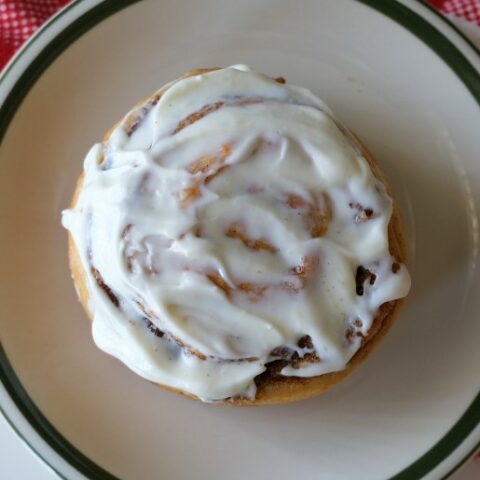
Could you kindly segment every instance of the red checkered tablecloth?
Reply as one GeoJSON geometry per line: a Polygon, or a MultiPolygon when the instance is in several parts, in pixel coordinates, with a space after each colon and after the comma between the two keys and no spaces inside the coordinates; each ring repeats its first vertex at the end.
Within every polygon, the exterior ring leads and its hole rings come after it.
{"type": "Polygon", "coordinates": [[[467,21],[472,22],[479,26],[480,26],[480,2],[473,0],[428,0],[429,3],[444,14],[450,14],[467,21]]]}
{"type": "MultiPolygon", "coordinates": [[[[0,71],[13,55],[30,36],[51,16],[72,0],[0,0],[0,71]]],[[[443,14],[480,48],[480,0],[425,0],[443,14]]],[[[478,463],[478,478],[480,478],[480,451],[475,458],[478,463]]]]}
{"type": "Polygon", "coordinates": [[[42,24],[59,9],[71,0],[0,0],[0,70],[4,66],[15,52],[35,31],[42,24]]]}

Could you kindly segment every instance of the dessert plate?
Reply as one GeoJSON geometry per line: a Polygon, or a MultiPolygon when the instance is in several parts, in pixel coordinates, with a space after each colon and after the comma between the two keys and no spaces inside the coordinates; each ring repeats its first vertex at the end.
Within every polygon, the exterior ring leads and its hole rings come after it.
{"type": "Polygon", "coordinates": [[[480,321],[479,225],[480,191],[480,57],[464,38],[426,6],[414,0],[302,0],[298,2],[260,0],[150,1],[80,0],[63,10],[22,49],[0,78],[0,218],[2,262],[0,272],[0,407],[11,425],[39,456],[63,478],[144,480],[156,478],[289,479],[296,476],[334,480],[445,479],[480,442],[480,321]],[[185,71],[200,66],[221,66],[243,62],[274,76],[280,75],[319,94],[346,124],[363,139],[385,171],[398,196],[407,229],[413,289],[393,329],[367,362],[336,388],[319,397],[291,405],[245,409],[225,408],[201,404],[156,388],[95,347],[69,277],[65,233],[60,225],[60,211],[67,206],[86,151],[134,102],[185,71]]]}

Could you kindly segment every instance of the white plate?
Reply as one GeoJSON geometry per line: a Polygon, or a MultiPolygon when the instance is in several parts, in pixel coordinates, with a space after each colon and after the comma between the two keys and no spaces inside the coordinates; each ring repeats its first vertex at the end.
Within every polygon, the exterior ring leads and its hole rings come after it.
{"type": "Polygon", "coordinates": [[[290,0],[203,0],[149,1],[83,0],[67,8],[30,42],[0,79],[0,132],[4,134],[0,157],[0,253],[0,334],[4,351],[0,356],[0,406],[15,429],[58,472],[67,478],[178,479],[263,479],[320,478],[329,480],[441,478],[458,465],[480,440],[479,364],[480,310],[478,255],[480,192],[480,59],[472,47],[454,30],[418,1],[290,0]],[[371,358],[342,384],[318,398],[291,405],[251,409],[224,409],[190,401],[152,386],[94,347],[86,318],[76,300],[67,265],[65,233],[60,226],[60,211],[67,205],[86,150],[137,100],[186,70],[200,66],[227,65],[243,62],[272,75],[283,75],[293,83],[308,86],[326,100],[342,120],[362,137],[387,173],[402,204],[409,241],[413,290],[395,327],[371,358]]]}

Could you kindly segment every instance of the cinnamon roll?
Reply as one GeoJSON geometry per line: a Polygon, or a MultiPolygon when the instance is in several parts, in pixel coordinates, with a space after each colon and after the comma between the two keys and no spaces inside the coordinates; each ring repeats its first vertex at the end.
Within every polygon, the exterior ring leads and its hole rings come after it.
{"type": "Polygon", "coordinates": [[[396,203],[379,167],[362,143],[334,117],[330,109],[312,92],[256,72],[241,64],[229,68],[193,70],[138,104],[89,151],[69,210],[63,211],[63,224],[68,231],[70,267],[79,298],[92,322],[93,339],[99,348],[123,361],[132,371],[161,386],[203,401],[242,405],[281,403],[316,395],[344,378],[370,352],[391,325],[403,297],[409,292],[410,282],[396,203]]]}

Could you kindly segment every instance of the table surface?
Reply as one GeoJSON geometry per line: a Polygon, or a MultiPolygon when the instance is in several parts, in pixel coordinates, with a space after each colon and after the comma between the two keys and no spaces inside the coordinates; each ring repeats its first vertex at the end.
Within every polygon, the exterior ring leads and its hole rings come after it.
{"type": "MultiPolygon", "coordinates": [[[[58,480],[58,477],[47,468],[23,443],[13,431],[0,414],[0,462],[2,474],[2,479],[9,480],[58,480]]],[[[478,466],[470,461],[453,475],[450,480],[478,480],[478,466]]]]}

